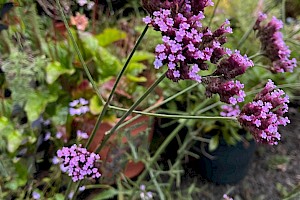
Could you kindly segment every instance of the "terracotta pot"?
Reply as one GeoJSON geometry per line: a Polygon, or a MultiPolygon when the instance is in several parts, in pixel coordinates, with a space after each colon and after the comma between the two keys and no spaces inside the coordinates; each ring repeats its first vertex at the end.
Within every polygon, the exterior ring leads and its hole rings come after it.
{"type": "MultiPolygon", "coordinates": [[[[123,155],[130,151],[129,145],[123,145],[121,149],[120,141],[117,138],[118,134],[125,133],[121,131],[125,129],[130,130],[131,136],[137,136],[141,133],[147,131],[148,133],[148,143],[150,144],[153,134],[153,124],[151,119],[147,116],[141,116],[121,129],[116,132],[110,137],[105,146],[99,153],[101,160],[105,163],[100,168],[101,171],[104,178],[109,178],[108,184],[113,182],[112,171],[121,171],[126,177],[131,178],[135,177],[141,173],[145,167],[142,162],[138,162],[128,161],[125,166],[114,162],[118,162],[119,158],[113,159],[110,155],[114,155],[116,151],[118,155],[123,155]],[[111,166],[112,170],[111,170],[104,166],[111,166]]],[[[118,120],[118,119],[113,122],[104,122],[100,124],[96,134],[92,141],[88,150],[94,152],[101,143],[104,137],[105,133],[111,129],[118,120]]],[[[85,132],[91,134],[96,121],[93,119],[85,119],[79,118],[73,122],[72,126],[85,132]]],[[[124,144],[128,141],[125,136],[121,138],[121,142],[124,144]]],[[[124,121],[127,121],[133,117],[129,117],[124,121]]],[[[144,140],[139,140],[140,142],[144,142],[144,140]]]]}
{"type": "MultiPolygon", "coordinates": [[[[149,144],[151,142],[153,134],[153,126],[154,125],[150,125],[150,119],[148,116],[142,116],[130,123],[124,128],[128,128],[133,127],[131,131],[131,136],[135,136],[142,132],[145,132],[149,127],[149,125],[151,126],[149,131],[148,140],[149,144]]],[[[113,126],[113,124],[106,123],[102,123],[99,127],[95,136],[90,146],[89,150],[91,151],[95,151],[97,147],[101,144],[101,142],[103,139],[106,132],[110,130],[113,126]]],[[[136,163],[132,161],[129,161],[123,171],[124,175],[129,178],[132,178],[136,176],[141,173],[144,168],[144,164],[142,162],[138,162],[136,163]]],[[[118,133],[119,132],[120,133],[121,131],[117,131],[117,132],[113,134],[110,138],[108,142],[108,145],[101,150],[99,154],[102,160],[105,160],[109,162],[113,162],[110,160],[106,160],[108,154],[110,150],[110,146],[109,144],[114,141],[118,133]]],[[[124,136],[122,139],[122,143],[126,143],[128,141],[127,140],[124,136]]],[[[128,121],[131,117],[127,119],[128,121]]]]}

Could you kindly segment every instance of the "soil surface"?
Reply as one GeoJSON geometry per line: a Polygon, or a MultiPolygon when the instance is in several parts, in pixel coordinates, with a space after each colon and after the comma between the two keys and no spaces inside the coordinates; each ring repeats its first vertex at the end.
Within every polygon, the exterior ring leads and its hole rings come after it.
{"type": "MultiPolygon", "coordinates": [[[[248,173],[244,179],[235,185],[218,185],[209,182],[202,178],[197,171],[196,167],[190,163],[185,166],[186,172],[181,183],[189,184],[196,180],[197,187],[201,188],[201,191],[194,195],[192,199],[214,200],[218,200],[222,199],[223,194],[227,193],[236,200],[277,200],[281,199],[293,190],[295,187],[300,186],[300,155],[299,151],[300,137],[300,110],[295,108],[290,108],[289,112],[289,116],[291,123],[285,127],[281,128],[282,139],[277,146],[258,145],[250,167],[248,173]]],[[[300,200],[300,194],[299,194],[289,199],[300,200]]]]}

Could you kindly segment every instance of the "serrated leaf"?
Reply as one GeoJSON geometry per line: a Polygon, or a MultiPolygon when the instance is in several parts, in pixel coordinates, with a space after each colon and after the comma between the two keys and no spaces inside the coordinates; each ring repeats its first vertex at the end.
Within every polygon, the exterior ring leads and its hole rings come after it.
{"type": "Polygon", "coordinates": [[[91,113],[95,115],[96,115],[100,114],[101,110],[102,112],[103,106],[98,96],[96,95],[94,95],[90,100],[89,108],[91,113]]]}
{"type": "Polygon", "coordinates": [[[217,135],[213,136],[210,140],[209,145],[209,151],[213,151],[216,150],[217,146],[218,148],[219,142],[219,135],[217,135]]]}
{"type": "Polygon", "coordinates": [[[56,61],[49,63],[46,67],[46,80],[48,84],[51,84],[55,82],[60,75],[64,74],[68,74],[70,75],[74,73],[75,71],[75,69],[70,69],[63,66],[62,65],[60,62],[56,61]]]}
{"type": "Polygon", "coordinates": [[[103,32],[97,35],[96,36],[99,45],[104,47],[116,41],[123,39],[125,39],[127,35],[126,34],[126,33],[122,31],[115,28],[106,28],[103,32]]]}
{"type": "Polygon", "coordinates": [[[97,195],[92,199],[95,200],[101,200],[110,199],[117,195],[118,193],[118,191],[116,189],[112,188],[108,190],[106,190],[102,192],[98,195],[97,195]]]}

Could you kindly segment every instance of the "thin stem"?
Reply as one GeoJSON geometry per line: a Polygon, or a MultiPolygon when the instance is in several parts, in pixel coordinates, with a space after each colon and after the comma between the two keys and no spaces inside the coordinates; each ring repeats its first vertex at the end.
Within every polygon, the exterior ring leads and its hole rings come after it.
{"type": "MultiPolygon", "coordinates": [[[[164,151],[167,146],[173,139],[178,133],[186,124],[188,120],[186,119],[182,121],[169,135],[159,147],[156,151],[154,155],[148,160],[147,168],[150,168],[159,157],[163,151],[164,151]]],[[[140,176],[138,177],[137,184],[139,184],[145,177],[147,173],[147,170],[144,170],[140,176]]]]}
{"type": "Polygon", "coordinates": [[[101,145],[97,148],[95,152],[98,153],[104,146],[110,137],[117,129],[123,122],[132,112],[149,94],[153,91],[156,87],[165,77],[166,73],[165,73],[155,81],[150,87],[129,109],[114,126],[105,136],[102,142],[101,141],[101,145]]]}
{"type": "Polygon", "coordinates": [[[252,59],[259,56],[264,56],[264,53],[260,52],[257,53],[253,55],[248,57],[250,59],[252,59]]]}
{"type": "MultiPolygon", "coordinates": [[[[172,140],[173,140],[181,129],[188,123],[189,119],[184,119],[169,135],[160,146],[156,151],[154,155],[147,161],[147,168],[149,168],[154,164],[161,154],[172,140]]],[[[217,102],[209,106],[203,109],[200,109],[209,101],[207,100],[202,103],[196,108],[194,113],[193,114],[195,114],[195,113],[200,114],[208,110],[206,108],[209,107],[209,109],[211,109],[216,106],[219,105],[219,102],[217,102]]],[[[145,177],[147,173],[147,170],[144,170],[140,176],[139,175],[137,182],[135,183],[139,184],[145,177]]]]}
{"type": "Polygon", "coordinates": [[[95,136],[96,133],[102,120],[104,117],[108,108],[109,108],[109,104],[114,94],[118,84],[128,65],[138,46],[142,40],[148,29],[148,26],[146,25],[142,33],[136,43],[128,58],[127,58],[126,62],[123,67],[118,76],[110,94],[107,101],[104,105],[103,109],[101,113],[97,119],[96,123],[92,132],[90,136],[88,142],[87,140],[86,148],[88,148],[92,141],[95,136]]]}
{"type": "Polygon", "coordinates": [[[285,25],[286,21],[286,0],[282,0],[282,12],[281,10],[282,14],[282,20],[285,25]]]}
{"type": "Polygon", "coordinates": [[[89,80],[92,85],[93,88],[102,102],[104,102],[104,100],[101,95],[89,71],[88,67],[87,67],[82,55],[77,44],[75,39],[70,30],[70,28],[67,21],[66,17],[60,4],[59,0],[56,0],[56,4],[58,5],[61,16],[63,20],[65,26],[67,30],[68,34],[71,39],[72,43],[80,61],[89,80]]]}
{"type": "MultiPolygon", "coordinates": [[[[77,195],[76,195],[78,190],[81,183],[81,181],[78,181],[75,186],[74,188],[76,189],[72,192],[74,192],[72,197],[71,200],[75,200],[77,195]]],[[[67,195],[68,195],[68,194],[67,193],[67,195]]]]}
{"type": "Polygon", "coordinates": [[[240,48],[244,43],[250,35],[253,30],[253,26],[255,25],[256,19],[251,23],[251,26],[250,24],[249,28],[244,34],[238,43],[237,49],[241,49],[240,48]]]}
{"type": "MultiPolygon", "coordinates": [[[[183,94],[188,91],[192,89],[198,85],[200,84],[198,83],[196,83],[192,85],[177,93],[173,95],[161,102],[144,110],[143,112],[149,112],[168,102],[174,99],[182,94],[183,94]]],[[[125,126],[135,120],[141,116],[141,114],[135,116],[121,125],[120,125],[117,130],[125,126]]],[[[134,113],[137,111],[133,111],[134,113]]]]}
{"type": "MultiPolygon", "coordinates": [[[[293,84],[287,84],[277,85],[276,88],[280,89],[284,88],[299,87],[300,87],[300,83],[293,83],[295,84],[291,83],[293,84]]],[[[261,91],[263,88],[260,88],[258,89],[247,92],[246,91],[246,95],[250,95],[255,94],[261,91]]]]}
{"type": "Polygon", "coordinates": [[[214,7],[213,13],[210,19],[208,26],[210,26],[215,15],[217,9],[220,2],[220,0],[218,0],[215,6],[214,7]]]}
{"type": "Polygon", "coordinates": [[[69,181],[65,195],[65,196],[64,200],[68,200],[69,199],[68,196],[71,190],[73,182],[71,181],[69,181]]]}
{"type": "MultiPolygon", "coordinates": [[[[236,118],[234,117],[229,117],[211,116],[204,116],[186,115],[177,115],[165,114],[153,113],[140,111],[136,111],[134,112],[143,115],[156,117],[161,118],[179,119],[204,119],[221,120],[236,120],[236,118]]],[[[129,109],[118,108],[118,110],[125,111],[129,112],[129,109]]]]}

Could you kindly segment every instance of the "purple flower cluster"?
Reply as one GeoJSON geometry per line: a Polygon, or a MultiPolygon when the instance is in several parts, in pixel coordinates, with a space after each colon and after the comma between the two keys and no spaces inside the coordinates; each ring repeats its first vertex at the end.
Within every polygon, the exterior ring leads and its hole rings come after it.
{"type": "MultiPolygon", "coordinates": [[[[229,23],[228,19],[220,28],[213,32],[208,28],[203,28],[200,21],[205,18],[202,10],[195,14],[191,6],[191,1],[187,0],[181,6],[180,13],[171,8],[167,9],[162,9],[153,12],[153,19],[149,16],[144,18],[144,22],[153,26],[155,30],[160,31],[163,36],[162,38],[163,44],[158,44],[155,50],[156,54],[156,58],[154,62],[154,66],[157,70],[165,64],[168,66],[167,77],[175,82],[181,79],[190,79],[201,83],[201,77],[197,73],[201,70],[208,70],[208,65],[204,62],[211,61],[217,62],[223,55],[220,56],[218,52],[223,51],[221,45],[226,42],[226,38],[224,35],[228,33],[232,33],[232,29],[229,27],[229,23]]],[[[206,1],[205,6],[212,5],[211,2],[206,1]]]]}
{"type": "Polygon", "coordinates": [[[153,199],[153,195],[152,192],[146,192],[146,186],[145,185],[141,185],[140,188],[141,191],[140,196],[141,200],[148,200],[153,199]]]}
{"type": "MultiPolygon", "coordinates": [[[[243,57],[237,49],[233,54],[230,50],[226,49],[226,53],[229,57],[222,59],[218,65],[217,64],[217,69],[213,74],[213,75],[218,76],[222,76],[227,80],[229,80],[235,78],[236,76],[244,74],[246,70],[250,67],[254,66],[254,65],[253,61],[249,59],[245,54],[243,57]]],[[[216,54],[219,55],[224,55],[225,53],[223,49],[219,49],[216,54]]]]}
{"type": "Polygon", "coordinates": [[[278,89],[275,90],[276,87],[273,82],[269,80],[265,87],[261,92],[257,94],[253,101],[244,105],[239,116],[238,115],[238,120],[243,127],[251,132],[257,142],[264,143],[272,145],[277,145],[278,141],[281,136],[278,131],[278,126],[281,125],[285,126],[290,122],[288,118],[283,116],[288,110],[288,105],[289,99],[287,95],[282,90],[278,89]]]}
{"type": "Polygon", "coordinates": [[[223,195],[223,200],[232,200],[234,199],[226,194],[223,195]]]}
{"type": "Polygon", "coordinates": [[[163,0],[165,1],[159,0],[142,0],[143,7],[151,14],[156,11],[160,10],[161,8],[164,9],[176,10],[177,12],[181,13],[186,11],[186,3],[189,3],[190,7],[191,13],[197,15],[200,11],[203,12],[205,7],[212,6],[215,4],[211,1],[213,0],[189,0],[191,1],[183,0],[163,0]]]}
{"type": "Polygon", "coordinates": [[[267,19],[267,15],[262,13],[261,13],[258,18],[254,27],[254,30],[258,30],[257,37],[259,37],[261,44],[261,48],[264,55],[269,58],[272,62],[272,66],[270,66],[270,71],[274,73],[292,72],[295,67],[297,62],[295,58],[289,59],[291,51],[290,51],[288,46],[284,42],[282,33],[280,31],[283,27],[283,23],[275,17],[271,18],[273,19],[265,25],[261,25],[261,22],[267,19]]]}
{"type": "Polygon", "coordinates": [[[81,145],[78,146],[75,144],[70,147],[64,147],[60,150],[57,151],[57,155],[61,160],[62,165],[63,163],[63,167],[70,177],[72,177],[73,182],[84,179],[86,177],[96,179],[94,178],[98,178],[102,175],[99,172],[97,167],[95,166],[97,161],[101,157],[97,154],[88,152],[86,148],[82,148],[81,145]]]}
{"type": "Polygon", "coordinates": [[[212,31],[207,27],[203,27],[201,21],[204,17],[204,8],[214,4],[209,0],[204,0],[200,1],[192,0],[174,0],[173,4],[168,1],[160,4],[161,8],[159,9],[153,5],[154,10],[152,18],[148,16],[143,19],[145,23],[153,26],[155,30],[162,32],[162,39],[163,43],[157,45],[155,50],[156,56],[154,63],[154,68],[159,69],[164,65],[168,65],[166,76],[175,82],[187,79],[193,80],[207,84],[206,94],[209,98],[214,94],[219,94],[223,102],[234,104],[243,101],[245,94],[242,90],[243,86],[240,82],[234,82],[233,79],[237,76],[243,74],[249,67],[253,66],[253,62],[245,55],[243,57],[237,49],[235,52],[221,46],[227,42],[226,34],[231,33],[230,23],[227,19],[217,30],[212,31]],[[208,63],[216,64],[217,69],[213,74],[204,78],[199,75],[200,70],[208,70],[208,63]]]}
{"type": "Polygon", "coordinates": [[[80,139],[88,139],[89,135],[87,133],[80,130],[77,130],[76,135],[77,133],[77,138],[80,139]]]}
{"type": "Polygon", "coordinates": [[[240,102],[244,102],[245,92],[241,89],[245,88],[243,84],[236,80],[236,81],[231,80],[229,81],[225,81],[220,78],[210,77],[210,78],[205,80],[206,84],[207,84],[206,91],[206,96],[211,97],[213,93],[214,94],[219,94],[220,98],[221,101],[230,104],[235,105],[240,102]]]}
{"type": "Polygon", "coordinates": [[[69,103],[70,109],[69,107],[69,112],[71,116],[84,114],[88,112],[89,111],[88,102],[89,104],[88,100],[87,100],[83,98],[78,98],[80,99],[73,100],[73,101],[69,103]]]}
{"type": "Polygon", "coordinates": [[[239,115],[241,111],[240,110],[239,106],[238,105],[232,106],[234,105],[222,105],[221,107],[222,111],[220,113],[221,116],[226,117],[235,117],[239,115]]]}

